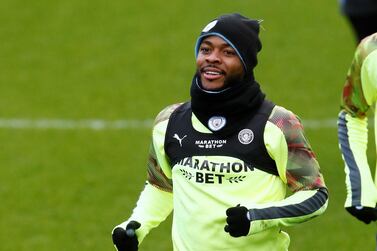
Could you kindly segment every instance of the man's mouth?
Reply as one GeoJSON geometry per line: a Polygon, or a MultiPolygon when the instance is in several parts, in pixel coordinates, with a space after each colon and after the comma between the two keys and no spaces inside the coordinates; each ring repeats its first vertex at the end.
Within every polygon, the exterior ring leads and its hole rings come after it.
{"type": "Polygon", "coordinates": [[[218,79],[225,75],[225,72],[219,69],[212,67],[204,67],[203,69],[202,67],[201,73],[205,79],[212,80],[218,79]]]}

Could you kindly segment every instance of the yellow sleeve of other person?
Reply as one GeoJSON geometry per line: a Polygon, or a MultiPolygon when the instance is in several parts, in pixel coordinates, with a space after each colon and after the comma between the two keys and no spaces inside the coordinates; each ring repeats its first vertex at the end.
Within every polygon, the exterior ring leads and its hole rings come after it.
{"type": "Polygon", "coordinates": [[[375,208],[377,201],[377,191],[375,181],[373,180],[366,153],[368,141],[368,123],[367,112],[371,106],[375,106],[377,95],[377,33],[363,39],[357,48],[350,68],[348,72],[346,82],[344,86],[341,105],[341,110],[338,117],[338,132],[339,144],[345,165],[347,196],[345,203],[345,207],[350,213],[363,222],[368,223],[377,219],[377,212],[375,208]]]}

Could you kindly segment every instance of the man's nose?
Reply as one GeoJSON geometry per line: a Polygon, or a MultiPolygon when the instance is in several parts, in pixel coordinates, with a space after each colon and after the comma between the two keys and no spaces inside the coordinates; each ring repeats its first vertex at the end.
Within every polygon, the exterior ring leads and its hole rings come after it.
{"type": "Polygon", "coordinates": [[[220,55],[218,51],[215,50],[213,51],[208,55],[207,55],[206,59],[207,61],[212,63],[216,62],[220,62],[221,60],[221,59],[220,55]]]}

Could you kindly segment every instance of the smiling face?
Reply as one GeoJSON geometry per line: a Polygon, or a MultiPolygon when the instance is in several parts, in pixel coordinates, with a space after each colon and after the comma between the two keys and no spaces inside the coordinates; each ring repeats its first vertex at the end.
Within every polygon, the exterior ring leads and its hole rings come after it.
{"type": "Polygon", "coordinates": [[[210,36],[203,39],[202,43],[200,45],[196,61],[197,69],[200,76],[203,88],[207,90],[218,90],[224,88],[230,81],[237,79],[241,80],[244,75],[244,70],[243,65],[235,50],[221,38],[217,36],[210,36]]]}

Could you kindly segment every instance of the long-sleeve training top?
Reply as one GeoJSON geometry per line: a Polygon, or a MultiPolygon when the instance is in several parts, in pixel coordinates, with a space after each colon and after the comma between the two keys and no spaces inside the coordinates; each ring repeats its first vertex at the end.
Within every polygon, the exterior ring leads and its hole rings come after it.
{"type": "MultiPolygon", "coordinates": [[[[341,110],[338,117],[338,135],[340,147],[345,164],[347,195],[345,203],[345,207],[357,206],[370,207],[375,208],[377,201],[377,192],[376,185],[373,179],[367,158],[368,130],[368,119],[366,114],[370,107],[376,105],[377,95],[377,33],[363,39],[356,49],[352,63],[347,75],[346,81],[343,90],[341,105],[341,110]]],[[[377,117],[374,115],[376,125],[377,117]]]]}

